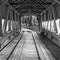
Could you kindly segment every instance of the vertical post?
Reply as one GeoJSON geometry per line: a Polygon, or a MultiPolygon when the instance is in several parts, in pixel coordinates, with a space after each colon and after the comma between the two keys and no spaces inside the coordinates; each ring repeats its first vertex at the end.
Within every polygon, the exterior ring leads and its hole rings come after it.
{"type": "MultiPolygon", "coordinates": [[[[48,10],[46,10],[46,21],[48,21],[48,10]]],[[[48,22],[47,24],[47,31],[48,29],[48,22]]]]}
{"type": "Polygon", "coordinates": [[[42,15],[43,17],[43,22],[44,20],[44,11],[42,15]]]}
{"type": "Polygon", "coordinates": [[[17,30],[19,30],[19,24],[18,26],[19,17],[19,13],[17,13],[17,30]]]}
{"type": "Polygon", "coordinates": [[[40,33],[42,29],[42,20],[41,18],[40,25],[40,33]]]}
{"type": "MultiPolygon", "coordinates": [[[[2,35],[2,22],[1,13],[2,15],[1,10],[1,5],[0,7],[0,38],[2,35]]],[[[0,47],[1,49],[1,45],[0,43],[0,47]]]]}
{"type": "Polygon", "coordinates": [[[15,21],[15,11],[13,9],[13,21],[15,21]]]}
{"type": "Polygon", "coordinates": [[[13,30],[15,30],[14,22],[15,20],[15,11],[13,9],[13,30]]]}
{"type": "MultiPolygon", "coordinates": [[[[8,18],[8,23],[7,28],[8,26],[8,31],[11,31],[11,27],[10,16],[11,16],[10,13],[12,12],[9,11],[8,17],[7,20],[8,18]]],[[[10,35],[9,37],[9,41],[11,39],[10,35]]]]}
{"type": "Polygon", "coordinates": [[[19,24],[19,30],[21,33],[21,14],[22,13],[18,14],[18,18],[19,24]]]}
{"type": "Polygon", "coordinates": [[[55,13],[53,7],[52,8],[52,12],[54,19],[54,32],[58,32],[57,29],[56,23],[55,20],[56,18],[55,13]]]}
{"type": "Polygon", "coordinates": [[[21,12],[20,15],[20,21],[19,19],[20,25],[20,32],[21,30],[21,12]]]}
{"type": "MultiPolygon", "coordinates": [[[[12,14],[12,24],[13,22],[12,26],[13,32],[15,29],[15,25],[14,27],[15,23],[15,11],[13,9],[12,14]]],[[[15,37],[15,33],[13,33],[14,38],[15,37]]]]}
{"type": "MultiPolygon", "coordinates": [[[[11,11],[9,11],[9,31],[11,31],[11,11]]],[[[9,41],[11,38],[11,36],[9,36],[9,41]]]]}
{"type": "Polygon", "coordinates": [[[51,25],[52,17],[52,13],[50,13],[50,32],[51,30],[51,25]]]}
{"type": "Polygon", "coordinates": [[[11,32],[11,10],[10,13],[9,25],[10,28],[9,28],[11,32]]]}
{"type": "Polygon", "coordinates": [[[16,12],[16,30],[18,30],[17,23],[18,19],[17,14],[16,12]]]}
{"type": "Polygon", "coordinates": [[[2,14],[1,10],[2,10],[0,5],[0,38],[3,34],[2,33],[2,14]]]}
{"type": "Polygon", "coordinates": [[[15,11],[15,31],[16,29],[16,15],[17,11],[15,11]]]}
{"type": "MultiPolygon", "coordinates": [[[[46,23],[46,11],[44,11],[44,20],[46,23]]],[[[45,24],[45,26],[46,26],[46,25],[45,24]]],[[[46,28],[45,27],[45,29],[46,29],[46,28]]]]}
{"type": "Polygon", "coordinates": [[[12,31],[12,23],[11,25],[12,17],[12,11],[10,11],[10,28],[12,31]]]}
{"type": "Polygon", "coordinates": [[[39,33],[40,31],[40,26],[41,16],[39,14],[39,22],[38,20],[39,26],[39,33]]]}
{"type": "MultiPolygon", "coordinates": [[[[41,14],[41,26],[43,21],[42,13],[41,14]]],[[[43,28],[42,26],[41,28],[43,28]]]]}
{"type": "Polygon", "coordinates": [[[11,30],[13,30],[13,22],[12,24],[13,18],[13,11],[11,11],[11,30]]]}
{"type": "Polygon", "coordinates": [[[18,24],[17,25],[18,27],[17,27],[19,31],[19,14],[18,12],[17,15],[17,20],[18,24]]]}
{"type": "MultiPolygon", "coordinates": [[[[42,21],[44,21],[44,13],[42,13],[42,21]]],[[[45,30],[45,27],[44,28],[45,30]]]]}
{"type": "Polygon", "coordinates": [[[3,29],[4,29],[3,33],[6,33],[7,22],[8,10],[8,6],[6,5],[4,5],[4,11],[3,9],[4,13],[2,14],[4,14],[3,18],[4,16],[4,22],[3,29]]]}
{"type": "Polygon", "coordinates": [[[43,13],[41,13],[41,17],[40,26],[40,33],[44,32],[41,30],[44,29],[44,23],[42,27],[43,17],[43,13]]]}
{"type": "Polygon", "coordinates": [[[48,30],[50,30],[49,24],[50,18],[50,12],[48,10],[48,30]]]}
{"type": "Polygon", "coordinates": [[[44,21],[46,21],[46,11],[44,11],[44,21]]]}
{"type": "Polygon", "coordinates": [[[15,11],[15,27],[17,31],[17,19],[18,21],[17,16],[17,11],[15,11]]]}
{"type": "Polygon", "coordinates": [[[20,24],[19,19],[19,12],[18,14],[18,29],[20,32],[20,25],[19,22],[20,24]]]}

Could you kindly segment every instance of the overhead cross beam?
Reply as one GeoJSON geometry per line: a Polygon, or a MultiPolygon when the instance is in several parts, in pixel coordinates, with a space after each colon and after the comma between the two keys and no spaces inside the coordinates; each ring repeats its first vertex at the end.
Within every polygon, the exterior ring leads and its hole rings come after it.
{"type": "MultiPolygon", "coordinates": [[[[13,5],[17,6],[13,8],[16,9],[14,8],[18,8],[22,6],[29,6],[27,5],[35,7],[33,6],[36,6],[37,7],[38,5],[38,8],[41,6],[45,8],[47,8],[42,5],[51,5],[51,3],[46,3],[42,2],[44,3],[40,2],[30,2],[26,3],[28,2],[24,3],[26,2],[23,0],[23,2],[11,3],[9,4],[13,6],[13,5]]],[[[44,8],[43,10],[45,10],[44,8]]],[[[38,0],[36,0],[36,1],[37,1],[38,0]]]]}
{"type": "Polygon", "coordinates": [[[59,4],[60,4],[60,1],[58,0],[54,0],[59,4]]]}
{"type": "Polygon", "coordinates": [[[21,3],[25,1],[26,0],[17,0],[12,2],[16,3],[19,2],[21,3]]]}
{"type": "Polygon", "coordinates": [[[20,6],[19,8],[15,8],[20,10],[25,9],[30,9],[41,10],[45,10],[47,8],[39,7],[34,6],[36,7],[33,6],[30,6],[26,5],[28,6],[20,6]]]}
{"type": "MultiPolygon", "coordinates": [[[[19,9],[18,8],[22,7],[23,10],[23,7],[22,6],[23,6],[23,5],[18,5],[9,10],[19,9]]],[[[40,9],[41,10],[42,9],[42,10],[45,10],[46,8],[40,8],[40,7],[38,7],[36,8],[36,6],[35,7],[36,9],[40,9]]],[[[34,7],[34,5],[30,5],[34,7]]],[[[25,5],[24,5],[25,6],[25,5]]]]}
{"type": "Polygon", "coordinates": [[[35,13],[39,13],[37,14],[41,13],[41,11],[37,11],[31,10],[32,11],[26,10],[24,11],[18,11],[21,13],[30,13],[34,12],[35,13]]]}
{"type": "Polygon", "coordinates": [[[40,4],[47,5],[51,5],[53,3],[9,3],[12,5],[26,5],[33,4],[42,5],[40,4]]]}
{"type": "Polygon", "coordinates": [[[8,1],[9,0],[5,0],[1,2],[0,1],[0,5],[3,5],[7,3],[8,1]]]}
{"type": "MultiPolygon", "coordinates": [[[[43,5],[42,3],[42,7],[43,6],[47,9],[45,10],[49,10],[51,13],[51,9],[50,11],[52,4],[51,2],[51,5],[43,5]]],[[[43,4],[43,1],[41,0],[36,0],[39,1],[41,3],[42,2],[43,4]]],[[[45,1],[44,3],[46,3],[45,1]]]]}
{"type": "Polygon", "coordinates": [[[25,8],[27,9],[22,8],[22,9],[19,8],[15,10],[20,11],[30,11],[28,10],[32,11],[36,11],[34,12],[39,11],[40,12],[44,10],[42,9],[38,9],[32,8],[34,9],[27,8],[29,9],[25,8]]]}

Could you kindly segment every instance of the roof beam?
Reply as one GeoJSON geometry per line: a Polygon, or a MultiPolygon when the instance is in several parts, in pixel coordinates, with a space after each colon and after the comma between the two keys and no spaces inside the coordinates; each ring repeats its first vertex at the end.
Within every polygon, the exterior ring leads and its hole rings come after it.
{"type": "MultiPolygon", "coordinates": [[[[50,11],[52,5],[51,3],[51,5],[47,6],[49,5],[43,5],[46,9],[47,10],[48,10],[52,13],[51,9],[50,11]]],[[[42,2],[43,4],[43,1],[41,0],[40,1],[40,3],[42,2]]],[[[44,2],[44,4],[45,3],[47,2],[44,2]]],[[[38,1],[39,1],[39,0],[36,0],[38,1]]]]}
{"type": "Polygon", "coordinates": [[[33,11],[35,10],[30,11],[26,10],[28,11],[18,11],[21,13],[36,13],[40,14],[42,12],[40,11],[33,11]]]}
{"type": "Polygon", "coordinates": [[[20,7],[22,5],[18,5],[16,6],[9,10],[14,10],[20,7]]]}
{"type": "Polygon", "coordinates": [[[13,1],[14,3],[21,2],[21,3],[25,1],[23,0],[19,1],[21,0],[16,0],[18,1],[13,1]]]}
{"type": "Polygon", "coordinates": [[[47,8],[28,8],[24,7],[26,8],[18,8],[15,10],[20,9],[18,10],[29,9],[40,10],[45,10],[47,8]]]}
{"type": "Polygon", "coordinates": [[[3,5],[7,3],[8,1],[9,0],[5,0],[1,2],[0,1],[0,5],[3,5]]]}
{"type": "Polygon", "coordinates": [[[60,4],[60,1],[58,0],[54,0],[59,4],[60,4]]]}
{"type": "Polygon", "coordinates": [[[53,3],[9,3],[12,5],[28,5],[33,4],[42,5],[40,4],[47,5],[51,5],[53,3]]]}

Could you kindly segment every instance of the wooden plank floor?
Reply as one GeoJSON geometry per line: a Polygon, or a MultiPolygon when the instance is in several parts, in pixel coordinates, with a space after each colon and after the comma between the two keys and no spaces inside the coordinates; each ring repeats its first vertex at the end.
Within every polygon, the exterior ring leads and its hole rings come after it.
{"type": "Polygon", "coordinates": [[[0,52],[0,60],[6,60],[12,50],[17,42],[20,36],[16,38],[7,46],[7,47],[0,52]]]}
{"type": "Polygon", "coordinates": [[[39,53],[41,60],[56,60],[52,54],[51,53],[42,42],[42,40],[40,40],[39,36],[34,32],[32,32],[34,36],[35,40],[39,53]]]}
{"type": "MultiPolygon", "coordinates": [[[[27,32],[25,32],[22,39],[22,43],[21,41],[22,45],[21,44],[20,48],[18,48],[13,52],[17,52],[16,51],[18,52],[13,54],[15,55],[9,59],[14,60],[38,60],[37,52],[36,51],[34,43],[32,36],[32,34],[27,32]],[[17,56],[18,56],[18,57],[17,58],[17,56]]],[[[18,44],[17,48],[18,47],[19,46],[18,44]]]]}
{"type": "MultiPolygon", "coordinates": [[[[36,49],[34,44],[34,42],[32,37],[32,34],[30,32],[25,32],[21,40],[17,46],[9,60],[40,60],[38,59],[37,52],[36,52],[36,49]]],[[[36,42],[37,47],[39,52],[39,56],[40,56],[41,60],[55,60],[55,58],[52,56],[51,52],[46,48],[46,46],[42,43],[42,41],[39,39],[38,35],[35,32],[31,31],[33,33],[33,35],[36,42]]],[[[9,54],[8,54],[11,48],[12,49],[12,45],[11,45],[9,47],[3,50],[2,52],[0,52],[0,58],[1,60],[6,60],[6,59],[9,54]],[[8,49],[6,50],[6,49],[8,49]],[[5,52],[5,53],[4,53],[5,52]],[[3,53],[4,53],[4,54],[3,53]]],[[[14,44],[12,43],[12,44],[14,44]]],[[[15,41],[14,42],[15,42],[15,41]]]]}

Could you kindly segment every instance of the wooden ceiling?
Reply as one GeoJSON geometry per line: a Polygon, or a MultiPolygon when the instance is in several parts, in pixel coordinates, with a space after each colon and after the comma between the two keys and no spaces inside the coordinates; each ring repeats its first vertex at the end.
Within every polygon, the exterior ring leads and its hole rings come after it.
{"type": "Polygon", "coordinates": [[[19,12],[21,13],[28,12],[40,13],[46,9],[51,7],[50,6],[54,3],[53,2],[56,0],[0,0],[1,4],[2,3],[6,1],[8,1],[9,4],[15,9],[19,12]]]}
{"type": "Polygon", "coordinates": [[[15,9],[19,12],[23,13],[26,12],[31,12],[40,13],[47,8],[44,6],[48,5],[48,6],[52,4],[52,2],[46,2],[39,0],[11,0],[7,1],[10,2],[8,3],[14,7],[17,7],[15,9]]]}

